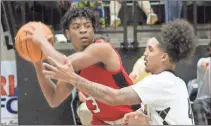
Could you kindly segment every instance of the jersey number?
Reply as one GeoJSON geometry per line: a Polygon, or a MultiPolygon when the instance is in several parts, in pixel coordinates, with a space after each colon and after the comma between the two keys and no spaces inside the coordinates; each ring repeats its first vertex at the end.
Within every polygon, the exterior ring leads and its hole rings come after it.
{"type": "Polygon", "coordinates": [[[93,97],[87,97],[87,101],[91,101],[92,104],[95,109],[92,111],[95,113],[99,113],[100,111],[99,107],[98,107],[97,103],[93,97]]]}

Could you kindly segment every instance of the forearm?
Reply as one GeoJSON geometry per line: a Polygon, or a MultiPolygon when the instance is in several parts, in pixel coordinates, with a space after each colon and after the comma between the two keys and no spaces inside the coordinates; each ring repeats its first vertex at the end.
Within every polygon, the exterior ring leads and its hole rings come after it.
{"type": "Polygon", "coordinates": [[[43,71],[43,69],[41,63],[38,63],[34,64],[34,65],[37,75],[37,79],[38,77],[39,84],[44,95],[44,96],[46,99],[49,105],[52,107],[54,106],[54,97],[56,86],[50,79],[45,78],[45,76],[42,71],[43,71]]]}
{"type": "Polygon", "coordinates": [[[69,56],[68,55],[68,60],[72,62],[71,63],[73,67],[74,71],[78,71],[88,66],[90,64],[85,64],[88,62],[86,58],[85,59],[83,55],[85,55],[81,52],[78,52],[73,54],[69,56]]]}
{"type": "Polygon", "coordinates": [[[73,84],[75,87],[82,91],[87,93],[90,97],[91,96],[95,99],[104,103],[111,105],[115,104],[113,103],[112,102],[114,98],[113,96],[115,95],[116,91],[116,89],[113,89],[109,87],[98,84],[94,82],[92,82],[81,77],[77,75],[76,74],[74,81],[70,80],[69,83],[73,84]]]}
{"type": "Polygon", "coordinates": [[[45,56],[47,56],[51,57],[57,61],[62,64],[64,64],[65,61],[64,54],[63,54],[58,51],[49,43],[47,39],[46,40],[42,40],[44,41],[40,44],[41,49],[45,56]]]}
{"type": "MultiPolygon", "coordinates": [[[[114,89],[104,85],[98,83],[92,82],[79,76],[75,74],[75,79],[70,79],[72,80],[68,82],[72,84],[80,90],[85,92],[87,93],[95,99],[104,103],[111,105],[129,105],[136,104],[140,103],[140,100],[137,96],[130,92],[132,91],[125,88],[119,89],[114,89]],[[73,80],[75,81],[72,81],[73,80]]],[[[132,90],[133,92],[133,89],[132,90]]]]}

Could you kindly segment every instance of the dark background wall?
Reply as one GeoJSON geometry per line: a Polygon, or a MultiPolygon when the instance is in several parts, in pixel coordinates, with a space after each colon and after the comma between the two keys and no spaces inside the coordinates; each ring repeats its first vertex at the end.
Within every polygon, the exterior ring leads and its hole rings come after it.
{"type": "MultiPolygon", "coordinates": [[[[56,125],[68,125],[73,124],[72,114],[70,110],[70,104],[71,97],[70,97],[57,108],[51,109],[53,108],[50,108],[45,99],[40,89],[35,72],[35,71],[32,64],[23,60],[23,59],[18,56],[17,57],[17,61],[18,93],[18,109],[19,113],[18,117],[20,126],[21,125],[56,125]]],[[[196,78],[196,66],[198,59],[204,55],[205,55],[206,51],[206,47],[205,46],[201,46],[197,48],[196,53],[189,64],[187,63],[182,63],[178,64],[178,66],[176,70],[176,74],[187,82],[192,79],[196,78]]],[[[123,63],[128,73],[131,72],[133,65],[136,61],[143,53],[144,49],[140,47],[140,49],[136,51],[132,51],[124,52],[119,49],[118,50],[122,57],[123,63]]],[[[71,54],[74,50],[59,50],[62,52],[66,54],[67,55],[71,54]]]]}

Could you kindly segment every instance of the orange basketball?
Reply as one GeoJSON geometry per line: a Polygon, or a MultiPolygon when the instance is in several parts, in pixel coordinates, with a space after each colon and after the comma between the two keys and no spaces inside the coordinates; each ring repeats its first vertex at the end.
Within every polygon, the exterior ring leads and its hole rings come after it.
{"type": "MultiPolygon", "coordinates": [[[[22,26],[17,33],[15,41],[15,46],[18,53],[22,58],[28,61],[33,62],[41,61],[45,59],[46,57],[41,50],[41,48],[35,43],[31,40],[22,40],[27,34],[27,32],[23,31],[26,26],[26,24],[22,26]]],[[[46,25],[42,23],[41,22],[43,30],[43,31],[46,37],[50,36],[51,34],[53,37],[53,34],[50,28],[46,25]]],[[[39,22],[32,22],[32,24],[34,27],[38,27],[39,23],[38,25],[39,22]]],[[[54,43],[54,38],[52,37],[53,38],[48,41],[51,43],[52,46],[54,43]]]]}

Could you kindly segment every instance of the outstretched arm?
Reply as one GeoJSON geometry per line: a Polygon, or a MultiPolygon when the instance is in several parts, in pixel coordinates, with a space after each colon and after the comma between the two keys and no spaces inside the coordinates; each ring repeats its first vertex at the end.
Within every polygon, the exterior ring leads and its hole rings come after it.
{"type": "Polygon", "coordinates": [[[141,101],[139,97],[135,91],[134,91],[132,87],[127,87],[120,89],[115,89],[98,83],[92,82],[86,79],[75,74],[74,75],[75,80],[70,77],[69,82],[79,89],[87,93],[95,99],[99,101],[103,102],[110,105],[130,105],[139,104],[141,101]]]}
{"type": "MultiPolygon", "coordinates": [[[[104,64],[109,70],[114,70],[114,71],[118,69],[120,65],[118,63],[118,56],[109,44],[105,43],[94,43],[90,45],[84,50],[85,51],[75,53],[71,55],[68,57],[68,61],[72,61],[71,62],[75,71],[85,68],[89,66],[100,62],[104,64]]],[[[49,42],[48,38],[54,37],[52,36],[45,36],[44,32],[43,31],[41,23],[40,24],[38,27],[35,27],[31,24],[33,23],[28,23],[26,29],[23,30],[28,33],[29,33],[24,39],[29,39],[33,40],[33,42],[40,46],[41,49],[45,56],[47,56],[51,57],[61,64],[64,64],[65,62],[65,58],[66,56],[55,49],[49,42]]]]}
{"type": "Polygon", "coordinates": [[[133,89],[132,87],[127,87],[120,89],[114,89],[104,85],[98,83],[92,82],[84,78],[79,76],[73,72],[73,69],[71,63],[63,65],[58,63],[58,62],[53,59],[49,57],[48,59],[51,61],[52,65],[46,64],[45,62],[44,67],[45,67],[49,69],[49,71],[45,70],[44,72],[45,76],[49,78],[56,79],[60,80],[65,81],[73,85],[82,91],[86,92],[87,93],[95,99],[110,105],[126,105],[139,104],[141,101],[138,95],[133,89]]]}
{"type": "Polygon", "coordinates": [[[66,82],[62,81],[58,81],[57,84],[55,84],[49,79],[45,78],[45,75],[43,73],[43,67],[41,62],[36,62],[38,63],[34,63],[34,65],[36,72],[40,87],[42,91],[44,96],[50,107],[55,108],[53,107],[57,107],[71,94],[72,90],[74,87],[66,82]]]}

